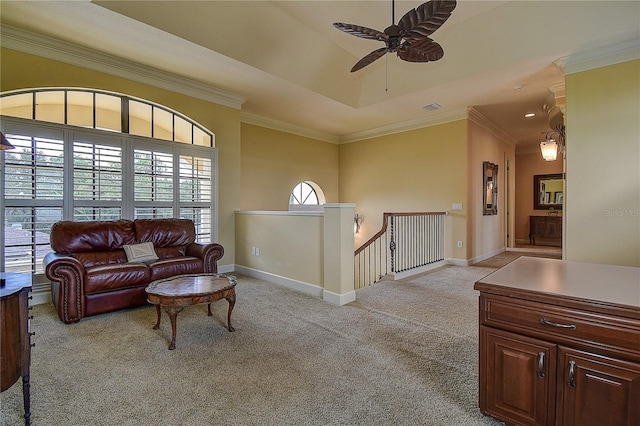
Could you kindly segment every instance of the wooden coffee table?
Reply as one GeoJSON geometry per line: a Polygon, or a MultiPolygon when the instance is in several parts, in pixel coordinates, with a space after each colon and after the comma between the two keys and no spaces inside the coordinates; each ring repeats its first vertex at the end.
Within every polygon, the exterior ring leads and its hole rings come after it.
{"type": "Polygon", "coordinates": [[[211,303],[224,298],[228,301],[229,305],[227,319],[229,332],[235,331],[231,324],[231,313],[235,304],[236,297],[235,292],[236,276],[206,273],[202,274],[190,274],[177,276],[152,282],[145,289],[148,295],[148,302],[156,306],[157,322],[152,329],[159,329],[161,318],[161,306],[166,311],[170,318],[172,329],[172,339],[168,350],[175,350],[176,332],[176,316],[185,306],[208,303],[208,316],[212,316],[211,303]]]}

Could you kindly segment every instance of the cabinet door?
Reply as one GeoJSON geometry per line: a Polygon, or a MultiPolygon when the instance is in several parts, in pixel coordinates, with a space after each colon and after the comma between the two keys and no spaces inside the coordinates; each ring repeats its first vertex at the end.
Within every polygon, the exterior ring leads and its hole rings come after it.
{"type": "Polygon", "coordinates": [[[561,225],[561,217],[547,217],[546,220],[546,227],[544,237],[547,238],[561,238],[562,234],[561,225]]]}
{"type": "Polygon", "coordinates": [[[541,237],[545,237],[547,229],[547,225],[546,218],[544,217],[532,217],[532,220],[534,220],[534,235],[541,237]]]}
{"type": "Polygon", "coordinates": [[[640,426],[640,364],[627,362],[566,348],[560,346],[559,350],[558,383],[558,420],[557,425],[596,426],[640,426]]]}
{"type": "Polygon", "coordinates": [[[487,327],[480,326],[480,408],[482,412],[508,422],[524,425],[553,425],[555,412],[556,346],[550,343],[487,327]]]}

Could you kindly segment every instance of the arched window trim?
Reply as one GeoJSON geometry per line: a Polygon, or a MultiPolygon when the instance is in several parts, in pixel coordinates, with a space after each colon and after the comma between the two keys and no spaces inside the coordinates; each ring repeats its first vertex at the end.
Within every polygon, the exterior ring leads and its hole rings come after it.
{"type": "Polygon", "coordinates": [[[326,200],[323,192],[319,185],[312,181],[301,181],[296,184],[291,191],[289,197],[289,211],[322,211],[326,200]],[[311,191],[307,195],[304,200],[299,200],[299,197],[295,194],[296,190],[301,187],[302,184],[309,187],[311,191]],[[314,194],[313,201],[317,201],[317,203],[308,203],[311,194],[314,194]],[[298,201],[292,203],[293,200],[298,201]]]}
{"type": "MultiPolygon", "coordinates": [[[[171,114],[171,130],[172,136],[170,140],[179,143],[185,142],[175,140],[175,130],[176,116],[192,125],[191,140],[191,145],[202,146],[208,146],[194,143],[195,139],[195,133],[194,129],[198,129],[203,133],[209,137],[209,147],[215,147],[215,134],[201,124],[185,115],[166,106],[144,99],[133,96],[111,91],[78,87],[46,87],[41,88],[18,89],[4,92],[0,94],[0,106],[3,99],[11,96],[32,94],[31,117],[18,116],[18,118],[23,118],[36,120],[36,97],[38,93],[55,92],[64,92],[64,118],[63,122],[51,121],[46,121],[60,124],[69,125],[67,112],[68,108],[68,92],[84,92],[93,94],[94,98],[96,94],[101,94],[120,98],[121,102],[120,115],[121,128],[117,130],[109,129],[101,129],[96,126],[95,119],[92,126],[78,126],[84,128],[91,128],[99,130],[113,131],[134,136],[150,137],[154,138],[153,134],[148,136],[129,133],[130,123],[129,101],[134,101],[152,107],[152,116],[151,129],[154,130],[153,121],[153,110],[157,109],[171,114]]],[[[95,114],[96,105],[94,101],[92,106],[95,114]]]]}

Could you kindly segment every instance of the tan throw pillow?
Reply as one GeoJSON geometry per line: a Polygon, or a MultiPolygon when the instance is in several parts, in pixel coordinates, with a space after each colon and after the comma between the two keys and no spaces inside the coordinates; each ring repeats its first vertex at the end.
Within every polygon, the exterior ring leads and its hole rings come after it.
{"type": "Polygon", "coordinates": [[[157,260],[158,257],[156,253],[152,242],[146,242],[148,243],[143,243],[131,245],[123,245],[127,258],[128,262],[144,262],[148,261],[157,260]]]}

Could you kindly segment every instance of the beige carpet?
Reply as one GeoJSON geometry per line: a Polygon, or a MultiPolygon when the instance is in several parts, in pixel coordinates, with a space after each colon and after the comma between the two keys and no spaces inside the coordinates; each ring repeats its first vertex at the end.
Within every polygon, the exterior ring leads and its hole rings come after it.
{"type": "MultiPolygon", "coordinates": [[[[170,324],[165,315],[160,330],[151,330],[155,320],[155,308],[147,307],[87,318],[74,325],[61,324],[50,305],[36,305],[31,328],[35,331],[31,373],[33,425],[256,425],[495,425],[500,423],[481,415],[477,407],[477,293],[472,288],[475,281],[492,272],[493,268],[447,266],[400,281],[385,281],[357,292],[357,301],[342,307],[264,281],[239,276],[236,307],[232,318],[236,331],[230,334],[225,328],[227,301],[215,302],[213,318],[206,316],[206,305],[187,308],[178,315],[177,349],[169,352],[170,324]]],[[[21,381],[1,395],[2,425],[22,425],[21,381]]]]}

